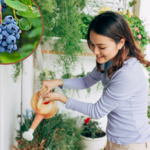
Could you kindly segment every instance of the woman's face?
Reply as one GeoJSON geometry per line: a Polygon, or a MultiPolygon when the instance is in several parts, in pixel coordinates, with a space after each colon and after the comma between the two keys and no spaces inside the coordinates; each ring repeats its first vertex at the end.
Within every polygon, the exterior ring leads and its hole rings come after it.
{"type": "Polygon", "coordinates": [[[90,43],[89,43],[91,51],[96,55],[96,61],[101,64],[108,62],[110,60],[114,61],[113,60],[114,58],[117,54],[119,50],[120,49],[121,49],[124,43],[124,41],[122,38],[119,44],[116,44],[113,39],[110,38],[103,35],[102,35],[95,33],[92,29],[90,32],[90,43]],[[100,57],[102,58],[99,58],[100,57]]]}

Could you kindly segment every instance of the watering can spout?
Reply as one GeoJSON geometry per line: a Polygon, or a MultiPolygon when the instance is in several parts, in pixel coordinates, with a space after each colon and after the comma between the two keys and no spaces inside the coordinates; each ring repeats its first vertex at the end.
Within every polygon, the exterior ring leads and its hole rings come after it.
{"type": "Polygon", "coordinates": [[[29,141],[32,141],[33,137],[33,133],[34,131],[31,127],[28,131],[23,133],[23,138],[29,141]]]}

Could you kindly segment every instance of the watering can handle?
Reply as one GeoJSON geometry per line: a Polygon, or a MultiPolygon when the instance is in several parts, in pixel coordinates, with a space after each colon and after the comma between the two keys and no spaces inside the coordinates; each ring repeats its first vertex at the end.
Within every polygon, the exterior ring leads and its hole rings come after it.
{"type": "MultiPolygon", "coordinates": [[[[43,99],[44,98],[40,98],[38,101],[37,106],[37,110],[40,110],[43,99]]],[[[43,90],[41,95],[45,94],[43,93],[47,90],[46,86],[43,90]]]]}

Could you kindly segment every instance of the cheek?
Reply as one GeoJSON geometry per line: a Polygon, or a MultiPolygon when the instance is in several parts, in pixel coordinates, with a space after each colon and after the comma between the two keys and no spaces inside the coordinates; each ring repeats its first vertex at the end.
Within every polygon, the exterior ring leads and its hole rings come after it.
{"type": "Polygon", "coordinates": [[[116,48],[114,47],[110,47],[106,49],[107,50],[102,53],[106,59],[107,58],[110,59],[117,55],[118,52],[116,48]]]}

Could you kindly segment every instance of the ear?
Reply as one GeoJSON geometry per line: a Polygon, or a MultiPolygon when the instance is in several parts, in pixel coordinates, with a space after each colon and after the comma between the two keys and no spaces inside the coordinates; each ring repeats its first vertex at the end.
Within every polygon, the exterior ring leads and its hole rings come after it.
{"type": "Polygon", "coordinates": [[[119,45],[118,43],[118,47],[120,50],[123,46],[125,42],[125,39],[123,37],[120,41],[119,45]]]}

